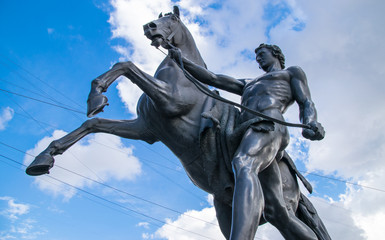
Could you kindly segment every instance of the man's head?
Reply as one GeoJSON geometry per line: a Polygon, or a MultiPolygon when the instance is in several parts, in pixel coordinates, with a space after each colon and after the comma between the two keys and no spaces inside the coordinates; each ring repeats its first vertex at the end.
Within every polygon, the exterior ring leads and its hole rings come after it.
{"type": "Polygon", "coordinates": [[[274,45],[271,45],[262,43],[260,46],[255,49],[256,56],[258,62],[258,55],[260,51],[260,50],[265,49],[269,50],[274,57],[278,59],[281,67],[283,70],[285,67],[285,58],[281,50],[278,46],[274,45]]]}

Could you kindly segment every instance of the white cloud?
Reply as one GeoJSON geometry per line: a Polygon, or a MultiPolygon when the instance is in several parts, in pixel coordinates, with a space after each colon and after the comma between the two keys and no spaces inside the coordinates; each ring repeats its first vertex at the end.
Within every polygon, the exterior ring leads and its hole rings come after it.
{"type": "MultiPolygon", "coordinates": [[[[186,240],[201,239],[200,237],[190,232],[199,233],[203,233],[206,237],[214,239],[224,239],[217,226],[192,219],[190,216],[216,224],[218,224],[216,220],[214,207],[201,209],[200,211],[192,210],[187,211],[176,219],[174,222],[169,219],[166,220],[169,225],[164,225],[154,234],[146,234],[147,239],[153,239],[157,237],[165,238],[170,240],[175,239],[184,239],[186,240]],[[185,231],[175,228],[175,226],[187,230],[185,231]]],[[[328,201],[324,199],[315,197],[310,197],[310,199],[316,208],[320,216],[333,239],[365,239],[365,232],[357,225],[355,217],[352,211],[346,210],[350,208],[342,201],[336,202],[332,200],[328,201]]],[[[284,240],[278,230],[274,228],[271,224],[264,224],[257,229],[256,239],[284,240]]],[[[363,224],[369,225],[375,223],[371,217],[371,221],[367,222],[366,219],[362,219],[363,224]]],[[[384,220],[381,215],[377,220],[384,220]]],[[[376,228],[377,231],[382,228],[376,228]]],[[[375,238],[366,238],[369,239],[377,239],[375,238]]]]}
{"type": "Polygon", "coordinates": [[[202,235],[212,239],[224,239],[219,229],[215,214],[215,211],[213,207],[205,208],[200,211],[192,210],[188,211],[182,215],[178,217],[178,219],[174,221],[166,218],[167,225],[163,225],[155,234],[155,236],[172,240],[188,240],[205,239],[198,235],[202,235]],[[197,220],[190,217],[190,216],[201,219],[207,221],[207,222],[197,220]]]}
{"type": "MultiPolygon", "coordinates": [[[[319,117],[327,132],[326,137],[322,142],[311,143],[307,168],[312,171],[321,171],[325,173],[335,173],[340,176],[363,185],[384,189],[385,155],[385,110],[381,105],[385,100],[382,90],[385,86],[384,78],[385,74],[381,64],[385,51],[383,40],[385,33],[378,22],[384,20],[381,8],[385,6],[383,1],[371,1],[367,2],[355,1],[323,1],[322,6],[306,1],[297,1],[297,5],[307,16],[307,27],[301,32],[290,31],[287,22],[276,27],[272,32],[272,41],[276,42],[287,52],[286,56],[288,60],[303,67],[307,73],[314,99],[319,110],[319,117]]],[[[368,239],[382,239],[381,224],[384,220],[385,210],[384,193],[366,188],[347,188],[347,192],[341,196],[340,204],[350,210],[351,216],[357,225],[365,231],[363,236],[368,239]]]]}
{"type": "Polygon", "coordinates": [[[128,79],[124,77],[121,77],[121,79],[118,84],[117,87],[119,94],[119,95],[129,112],[135,116],[136,116],[136,111],[137,103],[139,99],[143,92],[135,85],[128,79]]]}
{"type": "MultiPolygon", "coordinates": [[[[164,10],[172,9],[172,5],[169,1],[163,0],[154,1],[150,0],[134,0],[130,1],[118,0],[110,1],[113,7],[113,11],[110,14],[109,22],[112,27],[113,38],[122,38],[131,44],[128,47],[119,45],[113,47],[115,50],[123,56],[118,61],[125,61],[129,60],[133,62],[144,71],[149,73],[152,75],[155,71],[158,64],[164,57],[164,55],[150,46],[150,42],[144,35],[142,26],[146,23],[156,19],[159,13],[164,10]]],[[[136,106],[138,99],[142,92],[139,88],[126,78],[121,78],[117,86],[121,99],[132,114],[136,114],[136,106]]]]}
{"type": "Polygon", "coordinates": [[[0,130],[4,130],[8,122],[13,118],[14,114],[14,110],[12,108],[8,107],[4,109],[3,109],[1,114],[0,117],[0,130]]]}
{"type": "Polygon", "coordinates": [[[147,222],[141,222],[137,224],[138,227],[142,227],[146,229],[150,228],[149,227],[149,223],[147,222]]]}
{"type": "MultiPolygon", "coordinates": [[[[211,2],[207,1],[194,2],[183,0],[178,3],[181,7],[182,14],[181,16],[182,20],[192,33],[204,59],[209,63],[209,68],[214,71],[232,74],[236,76],[255,76],[258,69],[254,61],[241,56],[241,52],[246,49],[254,49],[255,43],[263,40],[263,30],[261,22],[257,21],[253,21],[254,16],[262,14],[262,3],[249,0],[243,5],[230,1],[224,3],[225,12],[218,14],[213,10],[202,11],[202,7],[208,6],[211,2]],[[211,24],[200,26],[193,20],[197,17],[203,18],[211,24]],[[251,14],[240,14],[236,19],[232,18],[226,18],[226,16],[240,12],[247,12],[251,14]],[[243,21],[249,21],[251,24],[246,25],[238,24],[243,21]],[[254,39],[250,41],[251,36],[260,36],[260,40],[254,39]],[[227,42],[229,33],[235,38],[227,42]],[[250,8],[246,7],[250,4],[256,7],[250,8]],[[187,12],[191,15],[183,15],[183,12],[187,12]],[[244,37],[244,33],[248,33],[248,37],[244,37]],[[226,31],[224,31],[222,26],[226,26],[226,31]],[[239,58],[235,61],[235,57],[239,58]]],[[[157,18],[159,13],[172,11],[172,6],[175,4],[168,0],[149,1],[151,0],[139,1],[115,0],[111,2],[114,9],[110,14],[110,18],[109,22],[112,26],[113,38],[123,38],[129,43],[128,46],[114,46],[114,49],[122,56],[119,61],[129,60],[133,61],[136,65],[146,72],[152,75],[161,61],[165,56],[150,45],[150,41],[143,35],[142,25],[157,18]]],[[[142,92],[139,88],[126,78],[122,78],[118,84],[119,95],[131,113],[135,114],[137,100],[142,92]]],[[[239,101],[239,98],[225,94],[234,100],[239,101]]]]}
{"type": "Polygon", "coordinates": [[[45,234],[46,230],[42,230],[38,227],[36,227],[37,224],[35,220],[29,218],[31,207],[29,204],[15,202],[17,201],[11,197],[0,197],[0,201],[7,201],[7,206],[0,213],[3,216],[10,220],[4,223],[0,232],[0,240],[13,239],[36,239],[40,236],[45,234]]]}
{"type": "MultiPolygon", "coordinates": [[[[100,182],[104,182],[110,179],[125,180],[133,180],[137,175],[141,173],[141,165],[137,158],[133,155],[133,147],[125,147],[119,137],[106,134],[95,134],[76,144],[69,150],[63,154],[55,157],[55,165],[59,166],[100,182]]],[[[69,199],[75,194],[76,190],[62,183],[55,181],[47,176],[35,177],[35,182],[42,191],[46,191],[55,195],[62,195],[65,199],[69,199]]],[[[80,176],[75,175],[61,168],[54,166],[50,171],[49,175],[60,180],[79,188],[94,186],[93,182],[80,176]]],[[[51,137],[45,137],[36,144],[35,148],[27,151],[28,154],[36,156],[46,148],[50,142],[67,134],[64,131],[56,130],[51,137]]],[[[26,154],[24,162],[27,165],[34,159],[30,156],[26,154]]]]}
{"type": "MultiPolygon", "coordinates": [[[[385,6],[385,2],[377,0],[365,1],[355,1],[343,0],[339,1],[327,0],[321,3],[301,0],[292,0],[282,1],[276,0],[274,4],[286,3],[290,13],[269,31],[270,42],[280,46],[284,52],[287,60],[287,66],[298,65],[304,69],[308,77],[310,88],[319,113],[319,119],[326,129],[326,138],[319,142],[304,142],[298,131],[293,134],[296,138],[289,149],[291,155],[306,161],[306,165],[309,170],[332,174],[366,185],[384,189],[385,153],[385,111],[381,104],[385,102],[384,87],[385,72],[382,65],[385,52],[384,40],[385,32],[380,23],[385,21],[382,11],[385,6]],[[299,20],[306,25],[300,32],[292,29],[299,20]],[[309,153],[299,152],[295,145],[309,147],[309,153]]],[[[245,0],[241,2],[230,0],[221,2],[180,0],[182,19],[191,31],[208,66],[213,72],[226,73],[236,77],[253,77],[261,74],[254,60],[244,56],[252,53],[258,44],[267,40],[264,34],[269,22],[263,18],[263,11],[267,1],[257,1],[245,0]],[[193,22],[197,17],[206,21],[202,24],[193,22]],[[208,8],[208,4],[218,4],[219,8],[208,8]]],[[[110,20],[115,37],[123,37],[132,44],[128,47],[118,46],[125,59],[129,59],[141,66],[145,71],[152,73],[162,57],[142,35],[141,25],[157,17],[158,12],[170,10],[173,3],[169,1],[131,1],[115,0],[112,5],[118,9],[113,12],[110,20]]],[[[381,239],[379,224],[384,223],[385,205],[383,193],[364,188],[348,188],[336,204],[349,209],[345,220],[329,209],[317,205],[320,215],[339,222],[345,221],[353,228],[348,231],[358,234],[354,238],[381,239]]],[[[329,224],[330,232],[338,239],[350,239],[344,237],[345,228],[329,224]]],[[[287,114],[289,121],[298,121],[298,110],[294,107],[287,114]]],[[[265,231],[260,228],[259,233],[265,231]]]]}
{"type": "Polygon", "coordinates": [[[16,203],[14,199],[10,197],[0,197],[0,200],[7,201],[7,208],[4,210],[0,212],[1,215],[5,216],[11,220],[13,221],[18,219],[19,217],[28,213],[30,209],[30,207],[28,204],[16,203]]]}

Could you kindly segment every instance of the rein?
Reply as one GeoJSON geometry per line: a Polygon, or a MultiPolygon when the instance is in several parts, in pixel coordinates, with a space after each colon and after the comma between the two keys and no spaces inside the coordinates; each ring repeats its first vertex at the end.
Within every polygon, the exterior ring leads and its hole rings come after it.
{"type": "MultiPolygon", "coordinates": [[[[243,110],[253,114],[266,120],[268,120],[285,126],[301,128],[315,130],[309,125],[297,123],[292,123],[277,119],[264,114],[237,103],[224,98],[214,93],[208,89],[205,85],[200,82],[193,76],[189,72],[185,70],[183,63],[182,57],[180,54],[178,57],[178,62],[174,59],[172,59],[181,69],[188,80],[192,82],[198,89],[200,91],[204,94],[217,100],[234,106],[238,107],[243,110]]],[[[178,48],[170,43],[171,38],[174,36],[176,32],[179,28],[178,28],[172,33],[172,37],[170,38],[164,39],[171,48],[176,49],[178,48]]],[[[156,48],[161,52],[168,57],[170,57],[166,53],[161,50],[162,49],[156,48]]]]}

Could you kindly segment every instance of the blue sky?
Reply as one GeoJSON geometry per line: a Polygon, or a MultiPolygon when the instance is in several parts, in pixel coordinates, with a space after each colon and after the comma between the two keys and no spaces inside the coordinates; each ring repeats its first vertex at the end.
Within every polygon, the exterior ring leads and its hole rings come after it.
{"type": "MultiPolygon", "coordinates": [[[[142,25],[158,16],[159,12],[170,12],[175,1],[160,0],[152,1],[121,0],[107,1],[71,1],[9,1],[0,3],[0,22],[2,33],[0,40],[0,173],[0,239],[205,239],[196,233],[220,240],[218,227],[206,222],[215,222],[214,212],[207,194],[193,185],[184,172],[177,158],[161,143],[151,144],[99,134],[91,135],[58,158],[50,176],[57,178],[27,176],[19,163],[27,162],[45,148],[49,142],[78,127],[85,121],[86,102],[91,80],[108,70],[115,62],[130,59],[151,75],[164,56],[143,36],[142,25]],[[82,175],[75,175],[58,167],[67,168],[82,175]],[[78,189],[66,185],[59,181],[67,182],[78,189]]],[[[334,239],[378,239],[380,233],[378,223],[385,219],[384,190],[385,126],[382,122],[385,113],[379,105],[385,101],[382,93],[384,72],[380,70],[385,47],[381,41],[385,34],[376,23],[384,20],[378,9],[379,1],[341,1],[337,3],[330,0],[320,4],[303,1],[177,1],[181,9],[182,20],[189,27],[208,66],[213,71],[239,77],[250,77],[262,74],[254,61],[253,49],[263,41],[279,45],[286,55],[287,65],[300,65],[307,74],[313,98],[318,109],[320,122],[325,126],[327,133],[325,140],[313,143],[301,138],[299,130],[291,130],[292,139],[289,151],[300,170],[317,174],[307,176],[316,189],[311,198],[334,239]],[[362,185],[356,187],[343,181],[362,185]]],[[[119,79],[107,92],[110,104],[99,117],[115,119],[135,118],[135,103],[141,92],[126,79],[119,79]]],[[[258,230],[258,239],[283,239],[269,225],[258,230]]],[[[298,108],[293,106],[286,116],[289,121],[298,122],[298,108]]],[[[223,92],[226,97],[237,100],[235,96],[223,92]]]]}

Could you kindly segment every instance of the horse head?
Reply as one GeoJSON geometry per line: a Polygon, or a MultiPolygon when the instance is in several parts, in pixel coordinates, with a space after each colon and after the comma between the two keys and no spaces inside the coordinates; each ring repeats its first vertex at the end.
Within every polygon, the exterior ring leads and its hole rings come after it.
{"type": "Polygon", "coordinates": [[[172,13],[168,13],[164,15],[161,13],[158,19],[148,23],[143,26],[145,36],[152,41],[151,45],[157,47],[161,46],[167,49],[171,48],[170,43],[174,45],[179,45],[175,42],[175,38],[179,37],[183,32],[179,30],[183,27],[187,29],[180,20],[179,12],[179,8],[175,5],[172,13]]]}
{"type": "Polygon", "coordinates": [[[204,62],[198,50],[192,35],[185,25],[181,22],[180,18],[179,9],[177,6],[174,6],[173,11],[164,15],[161,13],[157,19],[143,25],[144,33],[147,38],[151,40],[151,45],[157,48],[161,46],[166,49],[169,49],[173,47],[177,47],[181,49],[184,56],[199,65],[205,66],[204,62]]]}

